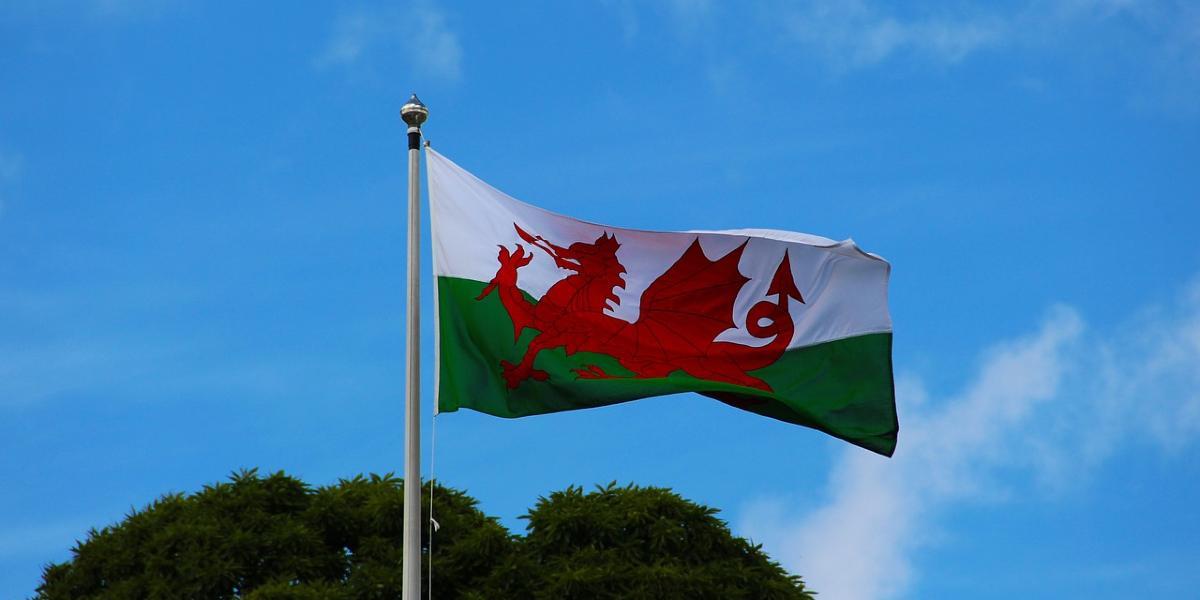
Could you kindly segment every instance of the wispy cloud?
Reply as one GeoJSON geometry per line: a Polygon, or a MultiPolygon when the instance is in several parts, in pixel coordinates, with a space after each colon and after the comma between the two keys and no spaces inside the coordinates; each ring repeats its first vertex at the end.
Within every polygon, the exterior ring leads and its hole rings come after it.
{"type": "Polygon", "coordinates": [[[825,504],[804,515],[789,511],[781,499],[763,498],[746,507],[739,527],[829,597],[852,600],[901,597],[915,579],[914,554],[933,542],[943,517],[953,508],[973,501],[1002,499],[1009,491],[999,474],[1023,473],[1025,481],[1053,486],[1085,485],[1086,473],[1130,439],[1148,440],[1170,453],[1193,444],[1200,433],[1200,281],[1173,306],[1149,308],[1114,332],[1088,332],[1080,315],[1068,306],[1055,308],[1034,335],[1002,343],[987,352],[976,376],[962,392],[946,399],[930,399],[918,380],[908,377],[897,386],[903,426],[900,447],[891,461],[854,449],[844,451],[830,476],[825,504]]]}
{"type": "Polygon", "coordinates": [[[1160,41],[1149,63],[1150,89],[1136,102],[1152,109],[1165,109],[1173,113],[1194,116],[1200,111],[1200,59],[1200,4],[1184,2],[1173,11],[1140,11],[1136,13],[1143,26],[1155,32],[1160,41]]]}
{"type": "Polygon", "coordinates": [[[344,15],[338,18],[334,27],[334,33],[319,56],[315,59],[315,64],[322,67],[343,64],[349,64],[357,61],[367,46],[375,41],[377,35],[377,26],[369,15],[360,12],[355,14],[344,15]]]}
{"type": "Polygon", "coordinates": [[[603,6],[616,17],[626,44],[632,43],[642,28],[640,13],[648,9],[664,19],[684,38],[695,39],[703,32],[708,32],[718,21],[721,10],[719,4],[710,0],[669,0],[665,2],[653,3],[638,2],[634,0],[602,0],[603,6]]]}
{"type": "Polygon", "coordinates": [[[904,57],[942,64],[956,64],[984,50],[1011,48],[1048,52],[1067,38],[1085,39],[1103,34],[1099,27],[1122,22],[1146,52],[1147,68],[1159,78],[1174,82],[1195,80],[1200,73],[1200,5],[1166,0],[1058,0],[1054,2],[1017,2],[972,7],[958,3],[918,9],[868,0],[811,0],[803,3],[775,5],[765,11],[771,23],[780,28],[787,43],[804,48],[836,68],[863,68],[904,57]]]}
{"type": "Polygon", "coordinates": [[[852,0],[843,2],[823,0],[783,10],[780,22],[789,40],[817,51],[826,60],[837,65],[853,67],[878,63],[896,54],[911,53],[940,62],[954,63],[981,49],[1004,43],[1007,25],[1000,19],[987,15],[935,15],[905,18],[893,16],[865,2],[852,0]]]}
{"type": "Polygon", "coordinates": [[[313,62],[319,68],[354,65],[364,61],[371,52],[402,53],[404,58],[426,74],[452,81],[460,78],[463,53],[457,34],[451,30],[443,13],[431,5],[416,3],[402,10],[390,10],[378,11],[360,10],[340,16],[335,21],[332,35],[313,62]]]}

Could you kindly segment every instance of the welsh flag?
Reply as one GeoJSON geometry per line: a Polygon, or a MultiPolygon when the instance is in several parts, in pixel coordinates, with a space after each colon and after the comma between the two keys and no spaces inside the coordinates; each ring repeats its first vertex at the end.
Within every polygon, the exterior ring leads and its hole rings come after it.
{"type": "Polygon", "coordinates": [[[898,431],[891,360],[892,328],[887,305],[888,262],[847,240],[840,242],[805,234],[761,229],[679,232],[655,232],[598,225],[552,213],[505,195],[436,152],[427,149],[436,286],[438,374],[436,379],[438,411],[467,408],[502,417],[517,417],[608,405],[651,396],[695,392],[747,411],[816,429],[889,457],[894,450],[898,431]]]}

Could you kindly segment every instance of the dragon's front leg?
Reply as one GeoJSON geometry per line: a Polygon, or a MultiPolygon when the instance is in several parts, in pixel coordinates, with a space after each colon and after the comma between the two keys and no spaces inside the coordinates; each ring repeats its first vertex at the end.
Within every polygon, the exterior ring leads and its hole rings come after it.
{"type": "Polygon", "coordinates": [[[522,330],[533,322],[533,305],[517,286],[518,270],[531,262],[533,255],[526,252],[519,243],[511,254],[506,247],[500,246],[498,257],[500,266],[492,280],[476,298],[477,301],[482,300],[494,291],[496,291],[513,324],[514,341],[518,340],[522,330]]]}

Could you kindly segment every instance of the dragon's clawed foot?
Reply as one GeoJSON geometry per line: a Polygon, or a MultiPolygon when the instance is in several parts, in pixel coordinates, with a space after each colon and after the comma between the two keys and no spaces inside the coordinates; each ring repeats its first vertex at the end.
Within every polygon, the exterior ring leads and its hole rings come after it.
{"type": "Polygon", "coordinates": [[[506,382],[508,389],[515,389],[525,380],[531,378],[538,381],[544,381],[548,379],[548,372],[534,368],[530,365],[522,363],[515,364],[503,359],[501,365],[503,369],[503,376],[506,382]]]}
{"type": "Polygon", "coordinates": [[[500,264],[500,268],[487,286],[475,300],[481,300],[493,291],[498,286],[515,286],[517,281],[517,273],[518,269],[529,264],[533,258],[532,252],[526,252],[521,244],[516,244],[516,250],[511,252],[504,246],[499,246],[498,260],[500,264]]]}
{"type": "Polygon", "coordinates": [[[612,376],[608,374],[600,367],[594,364],[590,364],[583,368],[571,369],[579,379],[605,379],[612,378],[612,376]]]}

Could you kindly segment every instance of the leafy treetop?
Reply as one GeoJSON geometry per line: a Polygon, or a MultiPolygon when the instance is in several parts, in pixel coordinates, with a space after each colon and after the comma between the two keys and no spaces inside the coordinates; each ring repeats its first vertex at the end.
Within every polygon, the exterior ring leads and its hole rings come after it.
{"type": "MultiPolygon", "coordinates": [[[[255,470],[244,470],[190,495],[168,494],[116,524],[89,531],[86,540],[75,545],[70,561],[46,566],[37,600],[81,599],[178,598],[273,600],[396,598],[400,595],[404,482],[391,475],[358,476],[315,488],[280,471],[263,477],[255,470]]],[[[811,599],[800,578],[788,574],[758,547],[732,534],[713,509],[695,504],[664,488],[608,485],[587,494],[575,486],[542,498],[523,518],[528,520],[526,536],[515,536],[476,508],[477,502],[463,492],[440,486],[432,488],[438,529],[431,549],[427,531],[423,531],[422,552],[432,559],[432,584],[435,598],[492,599],[656,598],[674,599],[811,599]]],[[[423,523],[428,523],[429,484],[424,485],[423,523]]]]}

